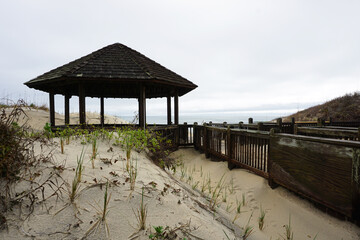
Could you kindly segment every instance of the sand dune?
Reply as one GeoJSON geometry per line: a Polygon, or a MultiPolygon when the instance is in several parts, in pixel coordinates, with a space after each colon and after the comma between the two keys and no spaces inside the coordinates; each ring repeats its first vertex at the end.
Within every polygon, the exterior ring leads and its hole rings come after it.
{"type": "MultiPolygon", "coordinates": [[[[27,116],[21,116],[20,123],[25,123],[25,120],[28,125],[35,130],[42,130],[46,123],[50,122],[49,112],[44,110],[36,109],[23,108],[24,112],[27,116]]],[[[93,112],[86,112],[86,122],[89,124],[100,124],[100,114],[93,112]]],[[[128,122],[124,120],[110,115],[105,115],[104,118],[105,124],[121,124],[128,122]]],[[[55,113],[55,121],[56,125],[64,125],[64,114],[55,113]]],[[[79,113],[70,113],[70,124],[79,124],[79,113]]],[[[7,108],[6,111],[8,113],[13,109],[11,108],[7,108]]]]}

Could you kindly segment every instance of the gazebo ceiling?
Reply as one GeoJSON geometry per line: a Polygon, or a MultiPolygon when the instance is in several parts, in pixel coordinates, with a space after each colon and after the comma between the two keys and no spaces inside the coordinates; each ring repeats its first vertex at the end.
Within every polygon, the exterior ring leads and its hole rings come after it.
{"type": "Polygon", "coordinates": [[[179,97],[198,87],[193,83],[134,50],[120,43],[115,43],[69,63],[41,75],[25,83],[28,87],[47,92],[65,95],[79,95],[79,84],[83,85],[85,89],[85,95],[91,97],[135,98],[139,98],[139,90],[141,85],[145,86],[146,92],[146,98],[165,97],[169,95],[174,95],[177,90],[179,97]]]}

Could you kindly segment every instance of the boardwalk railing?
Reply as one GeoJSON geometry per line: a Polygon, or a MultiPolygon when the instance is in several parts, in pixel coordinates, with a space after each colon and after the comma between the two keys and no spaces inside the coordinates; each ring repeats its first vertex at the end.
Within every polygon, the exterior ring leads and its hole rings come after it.
{"type": "MultiPolygon", "coordinates": [[[[360,141],[332,139],[321,137],[293,135],[294,134],[275,133],[276,129],[269,132],[256,130],[236,129],[221,127],[194,125],[194,147],[205,153],[206,157],[227,161],[230,169],[237,166],[247,169],[268,179],[269,185],[273,187],[281,185],[311,200],[353,219],[360,219],[360,141]]],[[[328,130],[321,129],[329,136],[328,130]]],[[[354,130],[352,130],[348,135],[354,134],[354,130]]]]}
{"type": "Polygon", "coordinates": [[[353,219],[360,220],[360,142],[356,141],[342,140],[314,137],[285,134],[271,134],[270,138],[269,159],[269,182],[270,186],[275,186],[275,184],[279,184],[291,190],[325,206],[343,214],[353,219]]]}
{"type": "Polygon", "coordinates": [[[205,153],[206,157],[227,161],[230,169],[237,166],[247,169],[266,178],[268,177],[268,161],[269,139],[269,132],[240,129],[235,129],[220,127],[194,125],[194,147],[199,150],[205,153]]]}
{"type": "Polygon", "coordinates": [[[228,130],[229,140],[230,138],[229,144],[228,157],[229,169],[237,166],[248,169],[253,172],[266,178],[268,177],[268,162],[269,140],[269,133],[262,131],[244,130],[240,129],[238,130],[228,130]]]}
{"type": "Polygon", "coordinates": [[[359,129],[355,128],[333,127],[299,127],[296,125],[295,127],[294,134],[299,135],[309,136],[320,137],[336,139],[360,141],[360,127],[359,129]]]}

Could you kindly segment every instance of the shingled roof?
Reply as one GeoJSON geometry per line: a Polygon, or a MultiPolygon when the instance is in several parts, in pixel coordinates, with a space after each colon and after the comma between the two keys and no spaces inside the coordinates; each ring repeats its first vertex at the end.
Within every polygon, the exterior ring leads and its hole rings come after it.
{"type": "Polygon", "coordinates": [[[78,95],[78,85],[81,81],[85,86],[86,96],[95,97],[122,97],[129,98],[138,97],[139,93],[138,88],[140,84],[146,85],[146,97],[149,98],[167,96],[177,90],[180,97],[198,86],[159,64],[140,53],[120,43],[115,43],[50,71],[39,76],[25,83],[28,87],[56,94],[78,95]]]}

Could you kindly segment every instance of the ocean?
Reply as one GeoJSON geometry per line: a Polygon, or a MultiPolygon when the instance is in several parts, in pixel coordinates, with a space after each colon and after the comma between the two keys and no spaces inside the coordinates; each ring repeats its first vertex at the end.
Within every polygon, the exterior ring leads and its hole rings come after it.
{"type": "MultiPolygon", "coordinates": [[[[241,122],[248,123],[248,118],[252,117],[254,122],[270,121],[280,117],[286,116],[294,112],[280,112],[282,113],[277,112],[245,113],[230,113],[220,112],[218,113],[214,113],[184,114],[180,114],[179,118],[179,122],[182,123],[186,122],[190,124],[196,123],[200,124],[211,121],[214,123],[221,123],[225,122],[230,123],[237,123],[241,122]]],[[[146,122],[149,124],[167,124],[167,115],[159,115],[157,116],[153,115],[146,115],[146,122]]],[[[122,115],[116,116],[130,122],[132,122],[135,116],[120,116],[122,115]]],[[[174,121],[174,116],[172,116],[172,121],[174,121]]]]}

